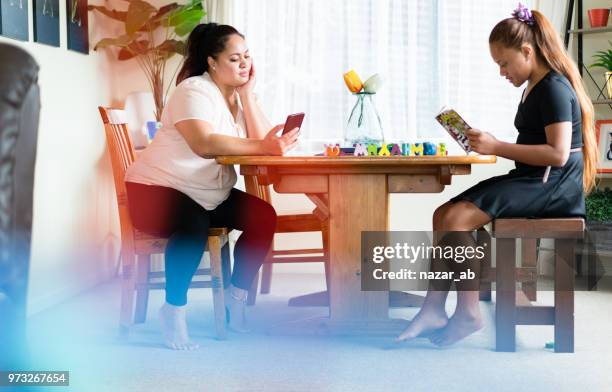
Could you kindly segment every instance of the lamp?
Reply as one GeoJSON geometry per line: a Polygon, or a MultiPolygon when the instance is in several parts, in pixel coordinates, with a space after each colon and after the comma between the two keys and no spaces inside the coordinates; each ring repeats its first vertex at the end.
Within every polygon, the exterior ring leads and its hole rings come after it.
{"type": "Polygon", "coordinates": [[[148,134],[146,124],[149,121],[155,121],[155,105],[153,95],[151,92],[138,91],[140,92],[132,92],[128,94],[125,100],[124,109],[127,115],[127,122],[131,137],[135,148],[144,147],[149,143],[148,134]]]}

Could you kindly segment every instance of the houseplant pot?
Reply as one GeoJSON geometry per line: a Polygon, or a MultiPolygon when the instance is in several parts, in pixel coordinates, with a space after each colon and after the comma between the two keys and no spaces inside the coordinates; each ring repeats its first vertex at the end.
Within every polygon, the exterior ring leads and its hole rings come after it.
{"type": "Polygon", "coordinates": [[[609,8],[599,8],[597,9],[592,9],[588,10],[588,16],[591,27],[595,28],[598,27],[603,27],[607,26],[610,10],[609,8]]]}

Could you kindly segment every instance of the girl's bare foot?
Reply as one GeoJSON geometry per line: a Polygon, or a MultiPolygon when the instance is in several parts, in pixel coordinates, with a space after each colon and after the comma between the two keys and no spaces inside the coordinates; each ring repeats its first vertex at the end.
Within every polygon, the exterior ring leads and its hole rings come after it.
{"type": "Polygon", "coordinates": [[[399,342],[413,339],[419,337],[424,337],[430,333],[445,327],[448,322],[448,318],[444,310],[440,311],[437,311],[425,309],[421,309],[417,315],[412,320],[409,325],[403,333],[395,340],[399,342]]]}
{"type": "Polygon", "coordinates": [[[431,342],[439,346],[446,346],[451,345],[464,338],[483,328],[484,324],[481,316],[479,313],[474,315],[470,314],[456,314],[451,317],[447,325],[443,329],[436,331],[429,336],[431,342]]]}

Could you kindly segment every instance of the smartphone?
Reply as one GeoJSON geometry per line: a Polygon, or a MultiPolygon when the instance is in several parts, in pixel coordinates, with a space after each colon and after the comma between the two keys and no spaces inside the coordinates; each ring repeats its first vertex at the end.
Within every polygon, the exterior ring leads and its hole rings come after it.
{"type": "Polygon", "coordinates": [[[303,113],[295,113],[297,114],[292,114],[287,117],[282,133],[282,135],[283,135],[295,128],[300,128],[302,124],[305,114],[303,113]]]}

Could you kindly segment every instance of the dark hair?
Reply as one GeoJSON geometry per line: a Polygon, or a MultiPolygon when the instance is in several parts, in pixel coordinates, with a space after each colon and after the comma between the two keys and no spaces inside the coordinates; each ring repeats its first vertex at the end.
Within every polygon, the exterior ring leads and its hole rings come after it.
{"type": "Polygon", "coordinates": [[[233,27],[228,25],[220,25],[216,23],[209,23],[207,24],[200,24],[196,26],[190,34],[188,39],[185,59],[176,81],[177,86],[183,80],[192,76],[201,75],[208,70],[208,57],[216,58],[218,54],[224,51],[227,42],[230,36],[236,34],[243,38],[245,37],[233,27]]]}
{"type": "Polygon", "coordinates": [[[548,19],[540,12],[532,10],[534,22],[532,26],[516,18],[504,19],[495,26],[491,32],[489,38],[489,44],[500,44],[504,47],[519,50],[524,43],[528,43],[534,48],[538,61],[544,64],[551,69],[567,78],[575,91],[581,107],[582,123],[583,155],[584,166],[583,173],[583,187],[586,192],[592,190],[595,184],[598,157],[597,152],[597,144],[594,129],[594,111],[592,103],[588,96],[577,66],[569,56],[563,45],[560,37],[548,19]]]}

